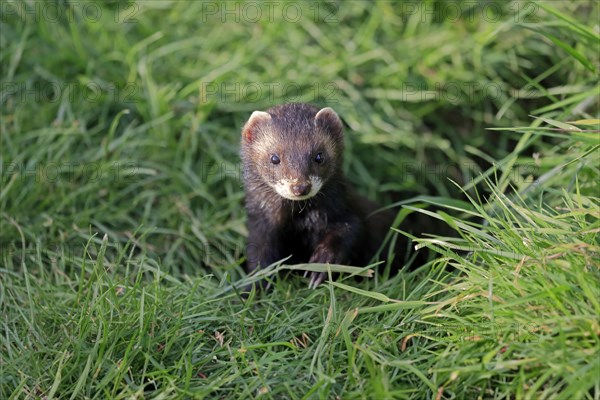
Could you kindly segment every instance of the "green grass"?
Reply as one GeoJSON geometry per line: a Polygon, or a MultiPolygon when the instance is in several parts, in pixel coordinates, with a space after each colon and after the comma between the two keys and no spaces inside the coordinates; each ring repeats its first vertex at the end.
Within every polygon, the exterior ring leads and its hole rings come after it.
{"type": "MultiPolygon", "coordinates": [[[[51,9],[45,2],[2,2],[0,33],[1,54],[0,321],[0,399],[59,398],[229,398],[600,399],[600,165],[599,6],[594,2],[482,3],[406,2],[278,3],[257,17],[254,2],[227,4],[229,15],[225,3],[178,1],[129,3],[83,2],[51,9]],[[383,269],[363,280],[345,276],[311,291],[300,275],[275,280],[272,291],[241,298],[235,289],[257,279],[242,270],[246,232],[238,154],[239,132],[251,111],[288,101],[303,101],[333,107],[347,123],[345,171],[358,189],[384,204],[419,214],[440,230],[415,238],[417,246],[431,250],[430,262],[418,269],[389,277],[383,269]]],[[[286,266],[274,265],[263,272],[272,279],[286,266]]]]}

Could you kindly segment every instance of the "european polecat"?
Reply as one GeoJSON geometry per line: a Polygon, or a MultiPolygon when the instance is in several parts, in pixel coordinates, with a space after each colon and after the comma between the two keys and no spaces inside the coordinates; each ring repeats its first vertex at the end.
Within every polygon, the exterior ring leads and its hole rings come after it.
{"type": "MultiPolygon", "coordinates": [[[[346,179],[342,171],[343,143],[343,124],[335,111],[329,107],[320,109],[308,104],[285,104],[262,111],[254,111],[242,130],[241,150],[248,222],[247,268],[249,272],[260,267],[265,267],[285,257],[292,256],[286,263],[326,263],[365,266],[379,249],[394,220],[394,213],[388,211],[371,214],[379,208],[376,204],[357,194],[346,179]]],[[[315,287],[322,282],[326,274],[313,272],[308,286],[315,287]]]]}

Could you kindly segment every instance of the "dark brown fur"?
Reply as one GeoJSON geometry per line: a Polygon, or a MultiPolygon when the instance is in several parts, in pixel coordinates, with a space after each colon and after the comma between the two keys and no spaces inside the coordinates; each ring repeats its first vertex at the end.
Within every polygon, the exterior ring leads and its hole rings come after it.
{"type": "MultiPolygon", "coordinates": [[[[243,129],[241,147],[248,218],[248,228],[247,267],[248,271],[267,266],[285,257],[292,256],[288,264],[312,262],[364,266],[369,263],[383,242],[393,222],[395,214],[389,211],[370,214],[379,208],[376,204],[357,194],[342,173],[343,138],[342,125],[338,116],[331,110],[321,113],[318,120],[314,120],[320,109],[308,104],[286,104],[271,108],[264,113],[254,114],[243,129]],[[291,200],[281,196],[271,185],[283,179],[294,179],[304,182],[311,175],[320,177],[323,183],[319,192],[307,200],[291,200]],[[315,154],[325,152],[323,164],[315,163],[315,154]],[[270,161],[273,154],[279,156],[280,162],[276,166],[270,161]]],[[[323,280],[324,274],[313,274],[310,286],[315,286],[323,280]]],[[[397,253],[397,263],[403,257],[397,253]]]]}

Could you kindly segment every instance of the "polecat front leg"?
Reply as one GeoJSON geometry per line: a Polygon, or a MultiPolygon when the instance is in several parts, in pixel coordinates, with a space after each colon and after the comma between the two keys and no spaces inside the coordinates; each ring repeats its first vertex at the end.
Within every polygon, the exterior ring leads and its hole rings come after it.
{"type": "MultiPolygon", "coordinates": [[[[356,245],[356,239],[360,226],[359,219],[355,218],[347,222],[333,224],[321,238],[317,244],[309,260],[310,263],[339,264],[345,264],[349,262],[352,246],[356,245]]],[[[312,272],[310,277],[309,288],[316,288],[327,276],[327,272],[312,272]]]]}
{"type": "Polygon", "coordinates": [[[267,222],[258,218],[253,218],[253,216],[249,216],[248,221],[248,226],[249,230],[247,246],[247,272],[249,273],[258,268],[264,268],[283,258],[278,231],[269,226],[267,222]]]}

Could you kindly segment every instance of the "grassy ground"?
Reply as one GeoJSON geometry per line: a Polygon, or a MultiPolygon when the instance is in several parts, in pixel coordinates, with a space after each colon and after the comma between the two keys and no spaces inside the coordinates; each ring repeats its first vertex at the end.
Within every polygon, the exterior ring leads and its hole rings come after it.
{"type": "Polygon", "coordinates": [[[597,2],[446,2],[228,3],[181,1],[55,3],[29,1],[1,3],[1,78],[0,299],[0,398],[389,398],[529,398],[600,399],[599,145],[599,10],[597,2]],[[384,272],[364,281],[345,277],[310,291],[301,276],[276,280],[273,291],[241,299],[232,285],[253,281],[242,269],[246,231],[237,152],[240,128],[251,111],[287,101],[303,101],[334,107],[347,123],[345,170],[359,189],[385,204],[402,202],[404,212],[418,212],[455,232],[417,237],[418,246],[432,250],[430,263],[387,279],[384,272]]]}

